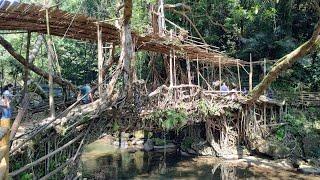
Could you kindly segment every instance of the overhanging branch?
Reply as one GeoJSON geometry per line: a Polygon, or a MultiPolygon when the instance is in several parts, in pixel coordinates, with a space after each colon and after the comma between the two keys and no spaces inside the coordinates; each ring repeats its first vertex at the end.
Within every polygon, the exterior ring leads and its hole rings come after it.
{"type": "Polygon", "coordinates": [[[319,33],[320,35],[320,18],[319,20],[314,31],[312,36],[309,40],[293,51],[280,59],[275,63],[269,72],[264,78],[252,91],[249,95],[249,100],[248,98],[247,103],[251,103],[257,100],[278,76],[280,73],[288,69],[289,68],[297,61],[301,58],[315,50],[320,42],[319,33]]]}

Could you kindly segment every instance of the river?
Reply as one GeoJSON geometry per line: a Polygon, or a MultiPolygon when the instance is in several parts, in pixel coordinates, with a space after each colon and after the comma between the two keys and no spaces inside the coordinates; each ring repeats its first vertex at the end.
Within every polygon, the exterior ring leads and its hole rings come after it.
{"type": "Polygon", "coordinates": [[[171,151],[145,152],[140,150],[126,149],[122,150],[106,144],[99,140],[86,146],[83,154],[81,157],[81,172],[83,178],[92,179],[202,179],[200,180],[209,179],[225,180],[230,179],[320,179],[319,177],[311,176],[288,171],[262,168],[239,166],[225,162],[217,158],[209,157],[190,157],[182,156],[178,151],[171,151]]]}

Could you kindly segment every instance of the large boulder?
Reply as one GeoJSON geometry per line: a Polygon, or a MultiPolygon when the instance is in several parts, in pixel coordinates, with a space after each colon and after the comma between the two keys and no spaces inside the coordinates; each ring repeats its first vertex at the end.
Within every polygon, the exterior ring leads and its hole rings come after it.
{"type": "Polygon", "coordinates": [[[280,159],[281,158],[285,158],[289,156],[290,154],[290,150],[287,146],[275,139],[269,138],[271,139],[266,140],[261,138],[257,138],[252,141],[251,144],[251,150],[253,150],[259,153],[259,154],[263,154],[268,156],[280,159]]]}

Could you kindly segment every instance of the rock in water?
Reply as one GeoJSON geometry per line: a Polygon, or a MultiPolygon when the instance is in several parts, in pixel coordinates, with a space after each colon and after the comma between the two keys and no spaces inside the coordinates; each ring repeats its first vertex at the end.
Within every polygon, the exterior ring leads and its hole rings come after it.
{"type": "Polygon", "coordinates": [[[146,151],[150,151],[154,149],[153,141],[151,139],[147,139],[147,140],[144,144],[144,150],[146,151]]]}

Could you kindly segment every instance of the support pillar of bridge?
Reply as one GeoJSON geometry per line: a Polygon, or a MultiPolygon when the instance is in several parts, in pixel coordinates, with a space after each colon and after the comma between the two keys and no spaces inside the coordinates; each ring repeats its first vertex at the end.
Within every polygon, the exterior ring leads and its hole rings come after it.
{"type": "Polygon", "coordinates": [[[199,87],[200,85],[200,77],[199,64],[198,53],[197,56],[197,80],[199,87]]]}
{"type": "Polygon", "coordinates": [[[253,89],[253,68],[252,59],[252,55],[250,52],[250,65],[249,80],[249,91],[251,92],[253,89]]]}
{"type": "MultiPolygon", "coordinates": [[[[55,112],[54,99],[53,80],[54,71],[53,66],[53,57],[54,57],[52,48],[53,46],[53,45],[50,33],[49,11],[48,7],[45,8],[46,14],[46,21],[47,39],[48,50],[47,54],[48,58],[48,63],[49,75],[48,79],[49,85],[49,99],[50,115],[52,119],[55,118],[55,112]]],[[[49,4],[49,0],[45,0],[45,4],[47,5],[49,4]]]]}
{"type": "Polygon", "coordinates": [[[186,65],[187,63],[187,67],[188,81],[189,85],[191,85],[192,84],[191,79],[190,65],[190,61],[187,56],[186,65]]]}
{"type": "Polygon", "coordinates": [[[174,86],[173,85],[173,61],[172,54],[172,50],[170,50],[169,59],[170,63],[169,61],[170,65],[170,87],[174,86]]]}
{"type": "Polygon", "coordinates": [[[221,57],[219,57],[219,92],[221,90],[222,80],[222,74],[221,61],[221,57]]]}
{"type": "Polygon", "coordinates": [[[242,90],[241,83],[240,68],[239,65],[239,61],[237,58],[237,71],[238,79],[238,83],[239,91],[241,91],[242,90]]]}
{"type": "Polygon", "coordinates": [[[103,56],[104,58],[103,51],[104,53],[103,49],[102,34],[102,29],[98,23],[97,26],[97,38],[98,58],[98,87],[99,97],[103,96],[102,95],[102,90],[103,86],[101,85],[103,82],[103,56]]]}

